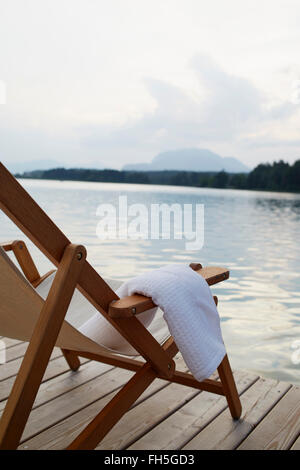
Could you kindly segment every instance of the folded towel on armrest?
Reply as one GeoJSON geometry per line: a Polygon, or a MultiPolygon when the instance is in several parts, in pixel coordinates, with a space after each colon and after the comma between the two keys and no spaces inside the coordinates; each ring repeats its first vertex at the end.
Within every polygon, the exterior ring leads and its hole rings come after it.
{"type": "Polygon", "coordinates": [[[178,265],[168,265],[161,268],[144,273],[124,283],[117,291],[118,296],[122,297],[138,293],[152,298],[155,304],[159,306],[164,313],[164,318],[173,337],[190,371],[197,380],[201,381],[208,377],[216,370],[226,353],[222,338],[219,315],[210,289],[206,281],[188,266],[178,265]]]}

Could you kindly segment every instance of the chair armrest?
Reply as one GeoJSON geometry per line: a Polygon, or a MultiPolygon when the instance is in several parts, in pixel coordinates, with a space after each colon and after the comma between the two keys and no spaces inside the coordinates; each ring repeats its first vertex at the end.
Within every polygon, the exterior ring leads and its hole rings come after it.
{"type": "MultiPolygon", "coordinates": [[[[137,314],[141,313],[152,308],[156,306],[151,298],[139,294],[135,294],[112,302],[109,306],[109,310],[108,313],[111,318],[130,317],[137,314]]],[[[229,278],[229,270],[225,268],[221,267],[203,267],[199,264],[194,264],[190,266],[192,269],[204,278],[209,285],[213,285],[229,278]]]]}
{"type": "Polygon", "coordinates": [[[138,294],[133,295],[124,297],[124,298],[114,301],[110,303],[108,313],[111,318],[130,317],[134,315],[138,314],[155,307],[156,306],[150,297],[148,297],[138,294]]]}
{"type": "Polygon", "coordinates": [[[193,269],[205,279],[209,286],[216,284],[225,280],[229,278],[230,272],[227,268],[221,267],[207,266],[209,267],[202,267],[198,269],[193,269]]]}
{"type": "Polygon", "coordinates": [[[3,242],[0,244],[2,248],[6,251],[13,251],[14,254],[25,276],[30,283],[33,284],[38,281],[41,277],[31,256],[24,241],[18,240],[13,240],[15,241],[3,242]]]}
{"type": "Polygon", "coordinates": [[[5,242],[0,242],[0,247],[1,247],[6,251],[11,251],[13,249],[12,246],[14,242],[15,241],[9,241],[5,242]]]}
{"type": "Polygon", "coordinates": [[[56,269],[52,269],[34,281],[32,283],[33,287],[35,288],[39,286],[42,282],[52,274],[57,271],[56,269]]]}

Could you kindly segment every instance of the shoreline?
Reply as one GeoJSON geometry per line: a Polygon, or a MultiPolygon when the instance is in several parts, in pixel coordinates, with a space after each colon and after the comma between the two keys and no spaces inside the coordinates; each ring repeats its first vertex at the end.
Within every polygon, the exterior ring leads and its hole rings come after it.
{"type": "Polygon", "coordinates": [[[144,182],[114,181],[110,180],[100,181],[96,179],[65,179],[50,177],[35,176],[31,175],[30,176],[17,174],[13,176],[17,179],[47,181],[72,182],[94,183],[115,184],[134,184],[144,186],[159,186],[188,188],[201,189],[208,189],[246,191],[253,191],[266,192],[285,194],[300,194],[300,190],[283,190],[279,189],[259,188],[246,188],[230,186],[225,187],[213,186],[205,186],[168,183],[159,182],[159,183],[148,181],[150,182],[144,182]]]}

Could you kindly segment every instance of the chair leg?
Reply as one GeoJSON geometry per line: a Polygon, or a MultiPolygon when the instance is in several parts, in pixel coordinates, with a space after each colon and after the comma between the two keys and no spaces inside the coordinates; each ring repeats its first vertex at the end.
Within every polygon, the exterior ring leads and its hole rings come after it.
{"type": "Polygon", "coordinates": [[[83,247],[70,244],[66,247],[52,285],[37,321],[30,341],[11,392],[0,420],[0,450],[12,450],[17,448],[19,443],[37,394],[67,311],[85,260],[86,253],[83,247]],[[81,258],[77,257],[80,252],[81,258]]]}
{"type": "Polygon", "coordinates": [[[79,359],[77,355],[72,351],[65,349],[61,349],[62,352],[71,370],[75,371],[78,370],[81,364],[79,359]]]}
{"type": "Polygon", "coordinates": [[[226,354],[218,368],[218,372],[220,377],[224,392],[228,403],[229,409],[231,414],[234,419],[239,419],[241,415],[242,409],[240,400],[231,368],[227,355],[226,354]]]}
{"type": "Polygon", "coordinates": [[[68,447],[67,450],[90,450],[95,448],[98,444],[129,409],[132,405],[157,376],[156,371],[151,367],[149,363],[146,363],[113,398],[68,447]]]}

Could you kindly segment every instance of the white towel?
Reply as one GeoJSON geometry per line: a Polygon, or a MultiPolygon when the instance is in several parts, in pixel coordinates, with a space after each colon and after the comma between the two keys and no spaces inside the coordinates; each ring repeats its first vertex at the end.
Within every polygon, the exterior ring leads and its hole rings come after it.
{"type": "Polygon", "coordinates": [[[209,377],[216,370],[226,353],[221,332],[219,315],[215,305],[211,291],[206,281],[188,266],[178,265],[168,265],[161,268],[147,272],[126,282],[117,290],[117,294],[122,297],[138,293],[152,298],[155,304],[159,306],[164,313],[164,318],[173,337],[190,371],[199,382],[209,377]]]}

